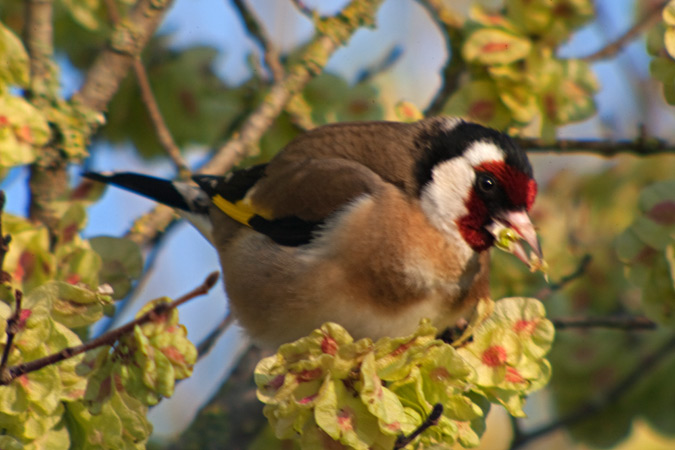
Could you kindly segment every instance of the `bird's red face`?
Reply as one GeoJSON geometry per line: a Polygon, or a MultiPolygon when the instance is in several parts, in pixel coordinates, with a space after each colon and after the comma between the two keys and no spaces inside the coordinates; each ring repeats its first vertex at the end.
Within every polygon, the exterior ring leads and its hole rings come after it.
{"type": "Polygon", "coordinates": [[[537,191],[536,181],[523,172],[507,164],[503,161],[491,161],[482,163],[474,168],[476,173],[476,180],[465,203],[467,214],[457,219],[458,228],[465,241],[476,251],[486,250],[494,244],[495,238],[491,231],[494,222],[498,222],[506,227],[511,228],[517,233],[541,256],[536,233],[527,213],[533,205],[537,191]]]}
{"type": "Polygon", "coordinates": [[[531,260],[519,240],[525,241],[540,260],[542,256],[536,232],[528,215],[537,194],[537,185],[532,174],[532,169],[526,154],[506,135],[479,125],[462,122],[450,122],[445,129],[441,128],[429,134],[429,162],[424,168],[422,180],[429,180],[422,184],[421,197],[422,207],[432,223],[447,234],[449,239],[461,239],[474,252],[483,252],[496,243],[503,243],[502,235],[506,230],[510,236],[508,249],[524,262],[530,264],[531,260]]]}

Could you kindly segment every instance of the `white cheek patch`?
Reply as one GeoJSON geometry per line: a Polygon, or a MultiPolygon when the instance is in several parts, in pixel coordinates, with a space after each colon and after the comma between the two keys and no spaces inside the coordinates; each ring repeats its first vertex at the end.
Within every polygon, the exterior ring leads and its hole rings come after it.
{"type": "Polygon", "coordinates": [[[466,150],[462,156],[468,163],[472,167],[476,167],[483,163],[493,161],[504,161],[504,152],[493,143],[485,141],[480,141],[473,144],[466,150]]]}
{"type": "Polygon", "coordinates": [[[442,162],[435,167],[432,172],[432,181],[425,186],[421,196],[421,206],[425,214],[435,227],[454,236],[457,232],[455,220],[467,213],[465,201],[470,191],[475,179],[474,171],[465,158],[459,157],[442,162]]]}

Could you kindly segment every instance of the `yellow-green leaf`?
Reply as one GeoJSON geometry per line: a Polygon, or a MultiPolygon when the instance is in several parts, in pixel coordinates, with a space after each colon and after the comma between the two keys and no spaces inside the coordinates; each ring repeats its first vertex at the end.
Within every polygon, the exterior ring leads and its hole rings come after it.
{"type": "Polygon", "coordinates": [[[470,62],[474,62],[485,65],[492,65],[509,64],[525,58],[530,52],[532,45],[531,41],[524,37],[498,29],[492,28],[480,28],[472,33],[465,42],[462,48],[462,53],[465,59],[470,62]]]}

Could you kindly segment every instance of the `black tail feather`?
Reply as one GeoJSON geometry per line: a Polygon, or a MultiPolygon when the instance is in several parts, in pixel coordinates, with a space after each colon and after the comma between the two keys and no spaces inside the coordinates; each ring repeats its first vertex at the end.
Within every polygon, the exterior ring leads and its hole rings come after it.
{"type": "Polygon", "coordinates": [[[112,184],[172,207],[186,211],[192,211],[184,197],[176,188],[172,181],[134,173],[121,173],[107,174],[92,172],[82,173],[82,177],[108,184],[112,184]]]}

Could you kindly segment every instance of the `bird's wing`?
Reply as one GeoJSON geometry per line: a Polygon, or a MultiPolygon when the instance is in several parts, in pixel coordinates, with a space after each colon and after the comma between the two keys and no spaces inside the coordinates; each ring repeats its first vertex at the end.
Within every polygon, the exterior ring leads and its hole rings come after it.
{"type": "Polygon", "coordinates": [[[375,173],[355,162],[339,159],[322,159],[318,160],[307,160],[293,164],[284,165],[283,170],[264,171],[269,167],[261,166],[235,171],[226,177],[218,177],[199,175],[192,178],[209,196],[214,206],[236,221],[270,237],[279,244],[293,246],[305,244],[310,241],[314,232],[331,214],[363,194],[372,193],[383,182],[375,173]]]}
{"type": "Polygon", "coordinates": [[[392,184],[412,196],[415,191],[414,164],[419,150],[415,141],[418,131],[417,125],[386,122],[363,122],[359,123],[343,123],[324,126],[308,132],[295,139],[267,164],[235,172],[225,177],[198,176],[193,178],[210,196],[214,205],[228,216],[284,245],[301,245],[309,242],[314,231],[331,215],[363,195],[375,193],[387,183],[392,184]]]}

